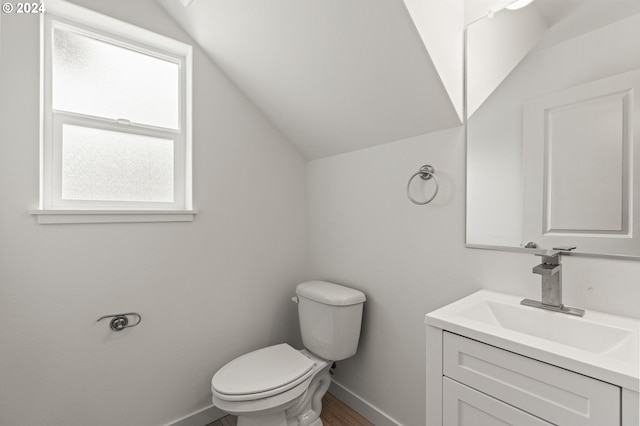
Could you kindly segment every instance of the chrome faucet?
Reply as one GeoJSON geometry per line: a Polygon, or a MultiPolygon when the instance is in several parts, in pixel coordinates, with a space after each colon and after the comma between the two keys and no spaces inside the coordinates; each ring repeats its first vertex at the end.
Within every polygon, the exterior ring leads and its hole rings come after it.
{"type": "Polygon", "coordinates": [[[558,308],[562,308],[562,266],[560,263],[560,253],[555,253],[551,255],[542,255],[542,263],[532,268],[532,273],[541,275],[542,282],[541,303],[553,307],[558,308]]]}
{"type": "Polygon", "coordinates": [[[562,265],[560,262],[561,251],[554,250],[543,254],[535,254],[542,257],[542,263],[532,268],[532,272],[541,275],[542,282],[541,301],[537,301],[529,299],[523,299],[521,302],[522,305],[530,306],[577,316],[584,316],[585,311],[581,309],[564,306],[562,302],[562,265]]]}

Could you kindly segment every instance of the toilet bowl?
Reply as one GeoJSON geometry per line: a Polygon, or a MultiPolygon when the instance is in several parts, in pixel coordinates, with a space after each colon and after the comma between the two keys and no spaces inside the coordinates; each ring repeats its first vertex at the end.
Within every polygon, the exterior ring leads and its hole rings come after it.
{"type": "Polygon", "coordinates": [[[285,343],[267,347],[243,355],[231,361],[216,372],[211,381],[212,400],[215,406],[226,412],[238,416],[237,426],[323,426],[320,417],[322,400],[330,385],[330,369],[333,362],[348,358],[354,355],[358,346],[365,295],[360,291],[339,285],[322,281],[309,281],[298,285],[293,300],[297,303],[303,344],[306,349],[297,350],[285,343]]]}
{"type": "Polygon", "coordinates": [[[315,356],[304,349],[299,351],[286,344],[280,344],[251,352],[233,360],[218,371],[212,379],[212,400],[215,406],[228,413],[238,416],[237,426],[320,426],[321,400],[330,385],[329,371],[331,363],[315,356]]]}

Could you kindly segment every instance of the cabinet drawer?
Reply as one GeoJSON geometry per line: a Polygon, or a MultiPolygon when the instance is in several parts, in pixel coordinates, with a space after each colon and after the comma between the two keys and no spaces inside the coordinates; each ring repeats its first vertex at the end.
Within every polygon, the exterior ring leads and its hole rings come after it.
{"type": "Polygon", "coordinates": [[[444,332],[444,343],[443,373],[444,375],[559,426],[589,426],[620,425],[621,388],[582,375],[453,334],[444,332]]]}
{"type": "Polygon", "coordinates": [[[445,377],[443,381],[443,426],[503,426],[507,425],[528,426],[554,426],[551,424],[516,408],[490,397],[480,392],[445,377]]]}

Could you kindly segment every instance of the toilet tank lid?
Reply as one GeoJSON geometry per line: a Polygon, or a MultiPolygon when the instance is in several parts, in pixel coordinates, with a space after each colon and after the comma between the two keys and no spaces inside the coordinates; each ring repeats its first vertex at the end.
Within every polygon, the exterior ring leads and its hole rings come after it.
{"type": "Polygon", "coordinates": [[[308,281],[298,285],[295,292],[298,296],[313,300],[320,303],[336,306],[345,306],[364,303],[366,299],[365,294],[360,291],[340,285],[324,281],[308,281]]]}

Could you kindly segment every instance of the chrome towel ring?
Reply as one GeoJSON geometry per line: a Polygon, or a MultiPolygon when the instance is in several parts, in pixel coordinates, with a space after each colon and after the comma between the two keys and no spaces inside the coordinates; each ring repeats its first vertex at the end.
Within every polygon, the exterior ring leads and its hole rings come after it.
{"type": "Polygon", "coordinates": [[[438,193],[439,189],[439,182],[437,177],[435,174],[435,169],[430,165],[423,165],[418,172],[414,173],[410,178],[407,184],[407,196],[411,202],[417,205],[424,205],[429,203],[435,198],[438,193]],[[435,189],[433,193],[429,198],[424,201],[419,201],[415,199],[411,196],[410,189],[411,184],[413,180],[416,176],[420,176],[421,179],[426,180],[430,180],[432,177],[435,184],[435,189]]]}

